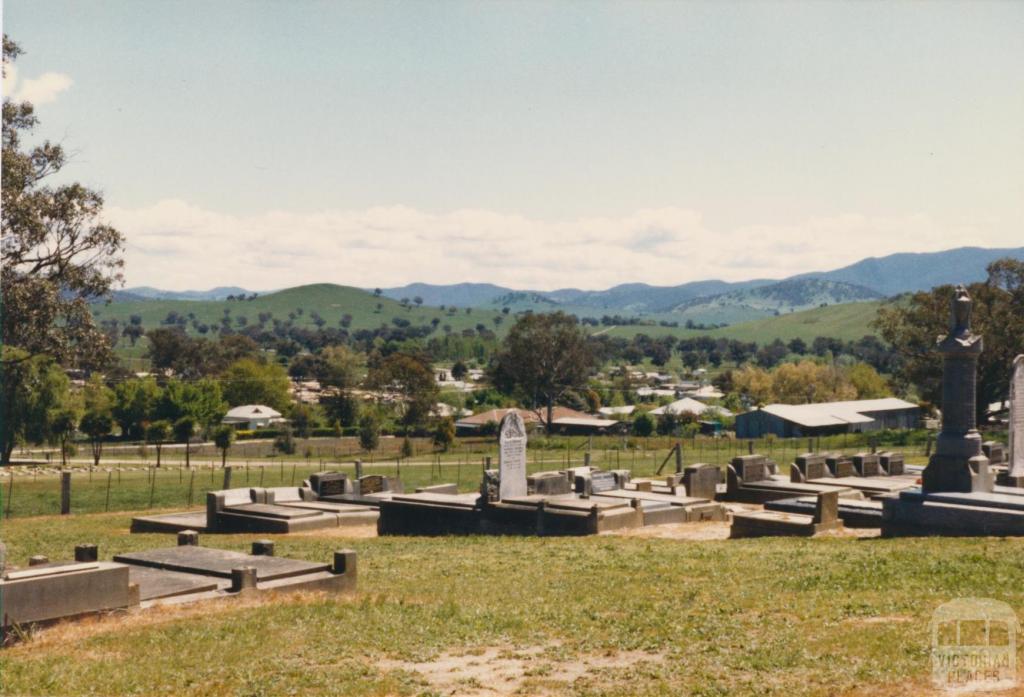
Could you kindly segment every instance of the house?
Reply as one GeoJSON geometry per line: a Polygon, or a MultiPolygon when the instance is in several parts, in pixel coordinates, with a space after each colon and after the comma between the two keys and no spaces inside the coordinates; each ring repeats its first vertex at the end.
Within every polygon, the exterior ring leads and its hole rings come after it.
{"type": "Polygon", "coordinates": [[[265,405],[244,405],[231,408],[222,419],[221,423],[240,429],[253,430],[259,428],[263,428],[286,422],[281,413],[265,405]]]}
{"type": "Polygon", "coordinates": [[[851,432],[864,432],[885,429],[906,429],[918,427],[922,414],[918,405],[896,398],[862,400],[796,405],[772,404],[738,415],[735,422],[736,435],[740,438],[759,438],[769,433],[781,437],[794,437],[851,432]]]}
{"type": "MultiPolygon", "coordinates": [[[[607,433],[616,431],[623,426],[619,421],[599,418],[562,406],[556,406],[552,411],[552,428],[554,432],[573,435],[607,433]]],[[[500,424],[502,419],[511,409],[493,409],[463,418],[456,422],[456,430],[459,435],[469,435],[485,431],[488,424],[500,424]]],[[[536,411],[525,409],[517,409],[525,423],[537,429],[543,429],[546,417],[546,410],[541,409],[539,415],[536,411]]]]}
{"type": "Polygon", "coordinates": [[[613,418],[618,417],[628,417],[636,410],[636,406],[632,405],[626,406],[614,406],[602,407],[597,411],[600,415],[613,418]]]}
{"type": "Polygon", "coordinates": [[[668,413],[676,414],[689,413],[699,416],[703,416],[712,417],[718,415],[725,417],[730,417],[734,415],[725,408],[709,405],[692,398],[686,397],[664,406],[653,410],[649,413],[654,416],[659,416],[668,413]]]}

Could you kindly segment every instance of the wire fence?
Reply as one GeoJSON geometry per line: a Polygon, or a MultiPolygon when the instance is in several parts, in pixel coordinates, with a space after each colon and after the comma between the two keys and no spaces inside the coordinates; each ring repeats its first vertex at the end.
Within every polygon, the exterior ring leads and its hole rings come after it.
{"type": "MultiPolygon", "coordinates": [[[[160,467],[155,466],[155,458],[119,458],[108,450],[99,468],[76,459],[63,469],[58,463],[0,468],[0,512],[5,518],[60,514],[62,506],[61,479],[70,478],[70,514],[159,509],[179,509],[205,506],[206,492],[223,488],[225,472],[220,458],[199,449],[190,456],[190,467],[184,466],[185,453],[162,454],[160,467]]],[[[581,466],[587,462],[601,469],[627,469],[635,476],[652,476],[662,467],[666,473],[674,470],[673,448],[679,443],[684,463],[728,464],[734,456],[755,452],[776,460],[784,474],[797,455],[808,451],[856,453],[873,447],[903,452],[909,464],[925,464],[932,445],[927,433],[907,432],[886,442],[879,435],[851,434],[811,438],[783,438],[741,439],[699,436],[683,439],[668,437],[534,437],[529,443],[527,473],[581,466]]],[[[464,440],[448,452],[436,452],[426,439],[416,440],[412,457],[400,457],[400,438],[368,454],[349,444],[309,441],[303,453],[292,457],[269,457],[272,450],[232,448],[227,464],[231,469],[231,487],[299,486],[313,471],[344,471],[354,475],[356,458],[363,462],[363,473],[399,476],[407,491],[435,483],[456,483],[461,491],[478,490],[484,467],[498,467],[498,449],[495,439],[464,440]]]]}

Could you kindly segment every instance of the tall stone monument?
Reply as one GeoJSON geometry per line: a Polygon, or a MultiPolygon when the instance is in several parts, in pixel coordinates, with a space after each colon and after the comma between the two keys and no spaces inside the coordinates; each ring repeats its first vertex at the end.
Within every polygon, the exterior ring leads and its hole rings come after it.
{"type": "Polygon", "coordinates": [[[518,411],[513,409],[508,412],[502,421],[499,433],[499,499],[505,499],[511,497],[527,496],[528,491],[527,487],[526,456],[527,436],[524,422],[518,411]]]}
{"type": "MultiPolygon", "coordinates": [[[[976,375],[978,358],[983,348],[982,336],[972,333],[970,325],[972,302],[965,286],[957,287],[951,306],[950,328],[948,335],[938,340],[937,349],[943,356],[942,403],[942,430],[936,441],[936,449],[923,473],[922,488],[924,492],[972,492],[972,459],[982,458],[981,437],[976,427],[976,375]]],[[[973,461],[987,472],[987,462],[973,461]]]]}
{"type": "Polygon", "coordinates": [[[1009,449],[1007,473],[1008,483],[1014,486],[1024,486],[1024,355],[1020,355],[1015,358],[1009,393],[1009,408],[1008,441],[1009,449]]]}

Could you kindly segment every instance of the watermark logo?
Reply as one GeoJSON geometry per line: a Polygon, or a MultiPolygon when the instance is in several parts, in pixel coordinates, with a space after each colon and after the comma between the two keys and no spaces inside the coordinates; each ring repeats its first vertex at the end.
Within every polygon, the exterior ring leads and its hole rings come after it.
{"type": "Polygon", "coordinates": [[[960,598],[941,605],[933,613],[930,625],[932,641],[932,673],[935,686],[953,692],[970,692],[980,690],[995,690],[1011,688],[1017,684],[1016,665],[1016,637],[1019,627],[1017,616],[1008,604],[990,598],[960,598]]]}

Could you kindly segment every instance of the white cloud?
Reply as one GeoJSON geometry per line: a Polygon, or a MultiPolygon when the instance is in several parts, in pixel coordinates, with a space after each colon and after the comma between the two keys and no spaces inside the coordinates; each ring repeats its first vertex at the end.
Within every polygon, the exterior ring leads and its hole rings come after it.
{"type": "Polygon", "coordinates": [[[9,74],[8,78],[5,82],[5,91],[11,94],[14,101],[28,101],[35,105],[47,104],[55,101],[60,93],[70,88],[73,83],[71,77],[63,73],[47,72],[36,78],[22,80],[14,92],[8,91],[8,80],[12,89],[16,83],[18,76],[9,74]]]}
{"type": "Polygon", "coordinates": [[[149,285],[172,289],[201,288],[231,284],[259,290],[325,281],[362,287],[401,285],[413,281],[437,283],[488,282],[520,288],[551,289],[562,287],[603,288],[626,281],[670,285],[705,279],[741,280],[760,277],[779,278],[798,273],[836,268],[866,257],[906,251],[925,252],[961,246],[1019,246],[1019,225],[1000,225],[994,221],[962,223],[937,221],[924,214],[885,218],[850,215],[811,219],[789,225],[751,225],[729,230],[710,229],[697,211],[675,208],[644,209],[624,217],[547,221],[470,208],[437,215],[398,205],[357,211],[327,210],[307,215],[276,211],[250,216],[234,216],[208,211],[179,200],[167,200],[139,209],[109,208],[109,220],[128,236],[127,273],[130,285],[149,285]]]}

